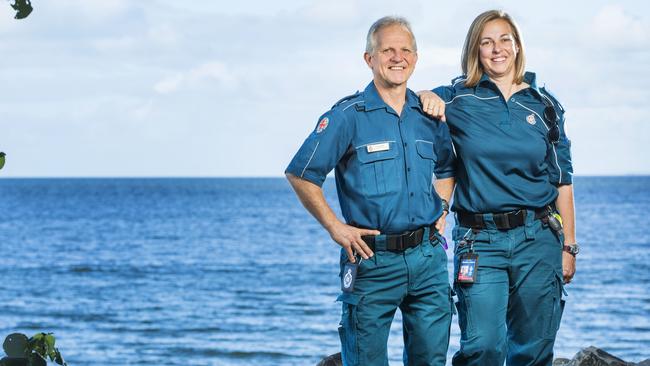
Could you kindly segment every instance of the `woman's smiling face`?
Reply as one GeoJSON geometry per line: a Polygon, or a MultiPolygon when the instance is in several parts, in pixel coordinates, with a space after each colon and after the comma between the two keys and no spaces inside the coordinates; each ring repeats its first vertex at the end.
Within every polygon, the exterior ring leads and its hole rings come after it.
{"type": "Polygon", "coordinates": [[[501,19],[496,19],[485,24],[479,42],[480,53],[479,57],[481,65],[490,78],[498,78],[506,76],[514,76],[515,68],[514,66],[518,51],[518,46],[509,23],[501,19]]]}

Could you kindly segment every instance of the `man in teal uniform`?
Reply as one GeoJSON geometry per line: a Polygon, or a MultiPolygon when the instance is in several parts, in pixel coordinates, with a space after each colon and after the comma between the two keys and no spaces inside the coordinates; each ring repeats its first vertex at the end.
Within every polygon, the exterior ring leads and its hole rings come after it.
{"type": "Polygon", "coordinates": [[[452,312],[444,240],[437,231],[443,228],[449,198],[453,189],[454,155],[447,126],[424,115],[416,95],[407,88],[407,81],[414,69],[417,59],[416,43],[408,22],[404,18],[386,17],[375,22],[368,32],[365,60],[373,73],[373,80],[364,91],[343,99],[322,116],[287,168],[287,177],[304,206],[322,225],[341,248],[342,293],[339,299],[342,303],[342,316],[340,332],[344,365],[387,366],[387,341],[391,323],[397,307],[402,311],[405,349],[403,362],[407,365],[445,365],[452,312]],[[323,197],[321,186],[331,169],[335,169],[338,196],[345,223],[338,219],[323,197]]]}

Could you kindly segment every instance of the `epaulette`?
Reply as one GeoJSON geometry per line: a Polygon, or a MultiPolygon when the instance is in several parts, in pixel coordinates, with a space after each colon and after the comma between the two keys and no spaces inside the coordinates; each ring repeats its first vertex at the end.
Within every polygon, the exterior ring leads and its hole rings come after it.
{"type": "Polygon", "coordinates": [[[541,93],[551,99],[554,104],[558,106],[562,113],[565,113],[565,110],[561,104],[558,100],[551,92],[547,90],[545,86],[543,86],[539,88],[539,89],[541,93]]]}
{"type": "Polygon", "coordinates": [[[333,108],[339,105],[356,97],[360,95],[361,93],[362,92],[358,91],[354,93],[354,94],[346,96],[342,98],[333,105],[332,108],[333,108]]]}

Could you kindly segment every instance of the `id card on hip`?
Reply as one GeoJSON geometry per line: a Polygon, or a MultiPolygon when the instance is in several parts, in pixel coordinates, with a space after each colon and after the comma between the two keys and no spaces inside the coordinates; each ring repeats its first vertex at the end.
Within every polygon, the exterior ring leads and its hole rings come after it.
{"type": "Polygon", "coordinates": [[[457,283],[466,284],[471,284],[475,282],[477,274],[478,266],[478,254],[474,253],[464,253],[459,259],[460,264],[456,281],[457,283]]]}

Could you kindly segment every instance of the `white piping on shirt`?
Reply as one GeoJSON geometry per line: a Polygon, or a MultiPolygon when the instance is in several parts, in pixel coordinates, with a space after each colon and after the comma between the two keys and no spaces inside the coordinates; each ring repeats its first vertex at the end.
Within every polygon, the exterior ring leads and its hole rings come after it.
{"type": "Polygon", "coordinates": [[[547,96],[543,93],[538,93],[543,97],[549,101],[554,108],[555,106],[552,100],[547,96]]]}
{"type": "Polygon", "coordinates": [[[518,102],[514,102],[529,111],[533,113],[542,121],[544,125],[548,132],[549,128],[548,126],[547,126],[545,121],[538,113],[531,109],[525,106],[518,102]]]}
{"type": "Polygon", "coordinates": [[[449,104],[453,103],[455,99],[462,97],[471,96],[481,100],[486,100],[499,98],[499,96],[489,97],[479,97],[473,94],[462,94],[456,96],[451,100],[449,102],[445,102],[446,105],[449,104]]]}
{"type": "Polygon", "coordinates": [[[464,79],[459,79],[455,81],[457,82],[454,82],[452,86],[454,86],[460,82],[468,80],[466,78],[464,79]]]}
{"type": "Polygon", "coordinates": [[[317,149],[319,145],[320,141],[318,141],[315,148],[314,149],[309,159],[302,172],[301,173],[300,177],[303,178],[305,172],[313,157],[314,156],[317,149]]]}
{"type": "Polygon", "coordinates": [[[359,103],[363,103],[364,102],[362,99],[361,101],[357,101],[353,103],[350,104],[344,108],[343,109],[342,111],[344,111],[348,109],[350,107],[354,105],[359,103]]]}
{"type": "MultiPolygon", "coordinates": [[[[561,183],[562,179],[562,171],[560,167],[555,146],[555,144],[551,143],[552,149],[554,154],[555,162],[559,172],[559,180],[561,183]]],[[[550,130],[546,123],[546,121],[537,113],[533,110],[529,108],[518,102],[514,102],[517,104],[527,110],[533,113],[542,121],[544,126],[547,130],[548,131],[550,130]]]]}

